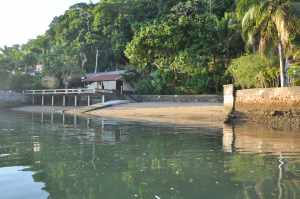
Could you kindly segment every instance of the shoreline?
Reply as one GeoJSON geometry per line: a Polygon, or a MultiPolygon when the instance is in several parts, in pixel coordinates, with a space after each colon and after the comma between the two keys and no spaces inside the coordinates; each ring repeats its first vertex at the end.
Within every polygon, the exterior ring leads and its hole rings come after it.
{"type": "MultiPolygon", "coordinates": [[[[161,123],[179,125],[192,126],[209,127],[222,128],[225,116],[223,110],[223,104],[217,103],[189,103],[163,102],[152,102],[148,103],[132,103],[113,106],[102,109],[96,110],[81,114],[80,115],[86,116],[101,117],[131,121],[142,122],[161,123]]],[[[65,112],[69,114],[75,114],[71,110],[65,112]]]]}
{"type": "Polygon", "coordinates": [[[26,106],[13,108],[9,110],[24,112],[45,112],[64,113],[72,115],[74,114],[79,115],[85,117],[101,117],[114,119],[118,120],[122,120],[138,122],[143,122],[160,123],[178,125],[202,127],[222,128],[224,120],[225,115],[223,111],[223,104],[219,103],[193,103],[156,102],[152,103],[132,103],[113,106],[105,108],[84,113],[82,113],[79,111],[87,107],[80,107],[76,108],[72,107],[31,106],[26,106]]]}

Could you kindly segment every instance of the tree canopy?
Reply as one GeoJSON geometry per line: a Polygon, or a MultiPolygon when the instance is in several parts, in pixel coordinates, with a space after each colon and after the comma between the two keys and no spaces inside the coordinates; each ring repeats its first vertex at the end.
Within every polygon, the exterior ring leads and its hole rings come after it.
{"type": "Polygon", "coordinates": [[[140,93],[175,94],[216,93],[221,92],[223,84],[232,82],[235,76],[228,69],[233,59],[239,58],[246,53],[256,53],[260,50],[267,57],[277,56],[281,58],[277,68],[281,62],[283,72],[283,59],[293,56],[298,52],[299,29],[294,25],[299,24],[298,15],[300,7],[298,2],[290,0],[266,0],[262,1],[254,0],[143,0],[103,0],[96,4],[79,3],[72,6],[62,15],[54,18],[45,34],[38,36],[22,46],[17,45],[1,49],[0,56],[0,72],[2,76],[12,76],[16,73],[23,74],[29,69],[37,65],[44,65],[42,77],[55,77],[59,82],[60,87],[72,87],[71,81],[86,73],[100,72],[118,69],[126,69],[130,72],[125,77],[133,83],[140,93]],[[277,43],[282,44],[282,52],[280,57],[277,43]]]}

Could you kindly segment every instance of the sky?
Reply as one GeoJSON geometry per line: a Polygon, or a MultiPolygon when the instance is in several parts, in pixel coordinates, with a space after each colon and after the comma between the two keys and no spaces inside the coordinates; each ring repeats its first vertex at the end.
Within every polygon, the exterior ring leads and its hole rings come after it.
{"type": "MultiPolygon", "coordinates": [[[[47,30],[49,25],[54,17],[62,14],[72,5],[76,3],[85,2],[90,2],[90,0],[1,0],[0,11],[0,47],[7,46],[11,46],[15,44],[22,44],[26,43],[29,39],[33,39],[37,36],[43,34],[47,30]]],[[[99,0],[93,0],[92,2],[96,3],[99,0]]]]}

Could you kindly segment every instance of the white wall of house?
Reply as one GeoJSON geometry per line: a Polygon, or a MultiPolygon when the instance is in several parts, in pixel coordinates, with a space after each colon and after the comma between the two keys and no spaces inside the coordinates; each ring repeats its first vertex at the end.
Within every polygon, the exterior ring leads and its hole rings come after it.
{"type": "Polygon", "coordinates": [[[109,90],[116,90],[116,81],[103,81],[104,89],[109,90]]]}
{"type": "MultiPolygon", "coordinates": [[[[109,90],[116,90],[117,85],[117,81],[103,81],[103,83],[104,89],[109,90]]],[[[93,89],[97,88],[98,89],[102,89],[102,87],[101,82],[94,82],[92,83],[87,85],[87,86],[89,89],[93,89]]],[[[127,82],[123,82],[123,91],[132,92],[134,91],[134,88],[128,83],[127,82]]]]}
{"type": "Polygon", "coordinates": [[[101,88],[101,84],[98,82],[94,82],[92,83],[87,85],[88,88],[91,89],[100,89],[101,88]]]}

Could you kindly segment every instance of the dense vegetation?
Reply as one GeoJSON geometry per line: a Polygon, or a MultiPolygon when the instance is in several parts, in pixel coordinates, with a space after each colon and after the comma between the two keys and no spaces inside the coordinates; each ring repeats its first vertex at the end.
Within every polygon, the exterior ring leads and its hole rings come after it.
{"type": "MultiPolygon", "coordinates": [[[[245,88],[287,85],[286,64],[285,59],[290,58],[296,61],[298,52],[297,46],[299,29],[298,22],[299,3],[290,0],[147,0],[103,0],[96,4],[88,4],[82,3],[74,5],[61,16],[55,17],[46,33],[21,46],[5,47],[1,49],[0,58],[1,89],[25,89],[31,87],[51,87],[47,83],[51,78],[52,86],[69,87],[79,86],[80,78],[83,74],[118,69],[125,69],[129,72],[125,77],[133,83],[139,93],[174,94],[216,93],[221,92],[223,83],[229,83],[234,80],[237,85],[245,88]],[[37,64],[45,66],[42,74],[32,77],[25,72],[37,64]]],[[[294,75],[291,79],[295,85],[298,80],[298,67],[295,61],[288,74],[294,75]]]]}

